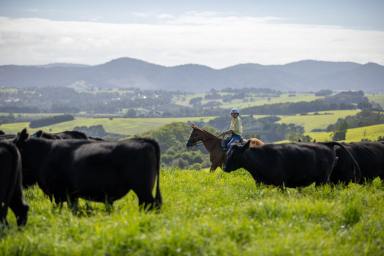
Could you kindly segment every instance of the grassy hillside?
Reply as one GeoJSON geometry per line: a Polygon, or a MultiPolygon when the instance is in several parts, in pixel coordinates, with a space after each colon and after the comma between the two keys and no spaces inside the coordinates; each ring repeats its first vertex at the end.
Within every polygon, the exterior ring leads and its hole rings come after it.
{"type": "MultiPolygon", "coordinates": [[[[28,129],[32,132],[37,130],[42,129],[53,132],[57,132],[65,130],[70,130],[77,126],[82,126],[103,125],[103,126],[107,132],[125,135],[131,135],[140,134],[167,124],[174,122],[201,121],[201,120],[206,121],[210,119],[210,117],[188,117],[184,118],[76,118],[75,120],[61,123],[36,129],[28,129]]],[[[30,125],[25,122],[21,122],[17,123],[6,124],[0,125],[0,129],[8,133],[15,133],[30,125]]]]}
{"type": "MultiPolygon", "coordinates": [[[[249,95],[250,100],[238,99],[224,102],[221,100],[218,101],[222,102],[221,108],[225,108],[233,108],[231,107],[243,108],[262,105],[267,104],[271,104],[287,102],[311,101],[322,97],[315,96],[314,94],[299,93],[295,95],[289,95],[288,93],[284,93],[277,97],[271,97],[268,101],[268,97],[259,97],[253,93],[249,95]]],[[[174,102],[179,105],[189,106],[189,102],[192,98],[199,97],[203,97],[207,94],[203,93],[196,93],[194,94],[190,94],[186,96],[182,97],[181,96],[174,99],[174,102]]],[[[210,100],[203,99],[202,103],[205,104],[210,100]]]]}
{"type": "Polygon", "coordinates": [[[271,97],[268,101],[268,98],[252,97],[249,101],[245,101],[242,99],[235,100],[228,102],[223,102],[222,108],[230,108],[234,107],[241,108],[245,108],[254,106],[258,106],[266,104],[272,104],[279,103],[292,102],[308,101],[312,101],[321,97],[314,96],[313,94],[298,94],[293,96],[289,96],[289,94],[285,93],[278,97],[271,97]]]}
{"type": "MultiPolygon", "coordinates": [[[[382,125],[376,125],[361,127],[349,129],[347,130],[346,139],[347,142],[357,141],[361,141],[363,139],[376,140],[380,136],[384,136],[384,124],[380,124],[382,125]]],[[[327,141],[331,140],[332,133],[328,132],[307,132],[309,133],[305,133],[318,141],[327,141]]]]}
{"type": "MultiPolygon", "coordinates": [[[[152,130],[169,123],[176,122],[199,121],[207,121],[212,117],[197,117],[175,118],[96,118],[75,117],[77,118],[75,120],[54,125],[43,127],[43,130],[55,132],[72,129],[77,126],[103,125],[107,132],[128,135],[138,134],[152,130]]],[[[303,126],[308,133],[315,128],[325,128],[330,124],[335,123],[337,119],[356,114],[359,110],[336,110],[334,111],[329,111],[319,112],[320,115],[310,114],[304,116],[298,115],[284,116],[280,116],[281,118],[280,123],[292,123],[303,126]]],[[[0,125],[0,129],[10,133],[15,133],[26,127],[30,124],[26,122],[21,122],[19,123],[13,123],[0,125]]],[[[255,118],[260,118],[266,115],[254,115],[255,118]]],[[[39,129],[30,129],[32,132],[39,129]]]]}
{"type": "Polygon", "coordinates": [[[329,125],[334,123],[340,118],[345,118],[346,116],[353,115],[357,114],[360,110],[336,110],[332,111],[322,111],[317,114],[313,113],[306,115],[296,115],[284,116],[280,116],[281,118],[280,123],[292,123],[303,126],[306,132],[309,132],[316,128],[325,129],[329,125]]]}
{"type": "Polygon", "coordinates": [[[377,103],[381,105],[381,107],[383,107],[384,109],[384,94],[368,94],[367,96],[369,100],[377,103]]]}
{"type": "Polygon", "coordinates": [[[317,187],[309,186],[300,192],[295,189],[289,189],[284,193],[277,188],[260,185],[256,186],[249,174],[244,171],[239,171],[229,174],[220,171],[213,174],[206,172],[171,170],[162,170],[161,184],[164,200],[164,206],[161,213],[143,213],[138,211],[136,196],[132,193],[115,203],[112,213],[108,215],[102,204],[92,203],[93,210],[86,215],[84,201],[81,202],[83,211],[79,216],[75,216],[65,207],[61,210],[52,208],[51,204],[38,188],[29,189],[25,195],[31,207],[30,216],[28,225],[20,231],[15,228],[15,221],[12,214],[10,230],[0,231],[0,255],[298,255],[384,255],[384,184],[378,179],[373,184],[364,186],[352,184],[345,188],[339,186],[333,189],[328,186],[317,187]]]}

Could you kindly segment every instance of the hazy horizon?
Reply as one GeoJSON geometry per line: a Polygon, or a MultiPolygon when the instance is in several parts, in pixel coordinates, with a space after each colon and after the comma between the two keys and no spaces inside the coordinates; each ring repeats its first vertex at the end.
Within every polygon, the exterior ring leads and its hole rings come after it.
{"type": "Polygon", "coordinates": [[[127,56],[117,57],[118,58],[106,60],[102,62],[93,64],[80,63],[68,62],[55,62],[39,64],[1,64],[0,66],[35,66],[66,65],[92,66],[102,65],[110,62],[122,59],[128,59],[145,62],[151,64],[167,67],[174,67],[188,65],[192,65],[205,66],[214,69],[223,69],[239,65],[244,65],[251,64],[266,66],[274,66],[285,65],[302,62],[320,62],[341,63],[354,63],[362,65],[370,64],[370,63],[382,66],[384,65],[379,63],[370,61],[361,63],[353,61],[334,61],[330,60],[310,59],[306,59],[296,60],[284,63],[277,63],[265,64],[253,62],[246,62],[234,63],[224,67],[216,68],[205,64],[188,62],[174,65],[166,65],[161,63],[157,63],[143,59],[140,59],[127,56]]]}

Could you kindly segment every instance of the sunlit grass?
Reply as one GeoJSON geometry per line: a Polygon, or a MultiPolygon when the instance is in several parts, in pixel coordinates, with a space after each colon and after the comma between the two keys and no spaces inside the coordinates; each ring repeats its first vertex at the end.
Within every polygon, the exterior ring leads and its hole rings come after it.
{"type": "MultiPolygon", "coordinates": [[[[235,99],[230,101],[216,100],[222,102],[221,108],[230,108],[234,107],[239,108],[243,108],[262,105],[267,104],[284,103],[288,102],[311,101],[318,99],[323,97],[315,96],[314,94],[306,93],[299,93],[295,95],[289,95],[288,93],[284,93],[277,97],[259,97],[255,94],[251,93],[247,95],[249,100],[239,99],[235,99]]],[[[211,100],[204,99],[205,93],[196,93],[194,94],[189,94],[185,96],[181,96],[175,97],[174,102],[176,104],[184,106],[190,106],[189,102],[192,98],[199,97],[203,97],[202,104],[204,104],[211,100]]]]}
{"type": "MultiPolygon", "coordinates": [[[[375,141],[377,140],[379,136],[384,136],[384,124],[380,124],[382,125],[374,125],[348,129],[346,135],[346,142],[355,142],[363,140],[361,139],[366,139],[370,140],[375,141]]],[[[305,133],[318,141],[328,141],[332,140],[332,132],[307,132],[309,133],[305,133]]]]}
{"type": "Polygon", "coordinates": [[[368,94],[367,96],[369,100],[370,101],[371,101],[375,102],[379,104],[384,108],[384,94],[382,93],[377,93],[375,94],[368,94]]]}
{"type": "Polygon", "coordinates": [[[333,110],[329,111],[322,111],[318,112],[319,114],[310,113],[306,115],[295,115],[281,116],[279,123],[292,123],[303,126],[306,132],[309,132],[316,128],[325,129],[328,125],[333,124],[340,118],[344,118],[347,116],[356,115],[361,110],[333,110]]]}
{"type": "Polygon", "coordinates": [[[379,180],[375,180],[373,184],[365,185],[351,184],[347,187],[337,186],[333,188],[327,185],[319,187],[312,185],[301,190],[289,189],[285,192],[275,187],[256,185],[249,174],[243,170],[228,174],[220,171],[213,173],[192,171],[172,170],[162,170],[161,184],[164,200],[164,207],[160,213],[143,213],[138,210],[136,197],[132,192],[115,203],[112,213],[108,214],[101,203],[91,203],[93,210],[87,216],[83,200],[81,206],[85,213],[75,216],[65,206],[61,211],[53,208],[47,197],[37,188],[28,189],[25,196],[31,207],[29,223],[23,230],[17,230],[14,218],[10,218],[11,228],[3,232],[0,241],[0,255],[208,255],[337,255],[384,255],[384,184],[379,180]]]}
{"type": "MultiPolygon", "coordinates": [[[[183,122],[187,123],[189,121],[206,121],[214,117],[193,117],[171,118],[87,118],[79,117],[72,121],[65,122],[36,129],[27,129],[33,132],[42,129],[46,131],[53,132],[58,132],[66,130],[71,130],[77,126],[85,126],[102,125],[106,131],[110,133],[114,133],[124,135],[133,135],[140,134],[167,124],[174,122],[183,122]]],[[[8,133],[14,133],[18,132],[24,128],[29,127],[29,122],[21,122],[17,123],[4,124],[0,125],[0,129],[8,133]]]]}

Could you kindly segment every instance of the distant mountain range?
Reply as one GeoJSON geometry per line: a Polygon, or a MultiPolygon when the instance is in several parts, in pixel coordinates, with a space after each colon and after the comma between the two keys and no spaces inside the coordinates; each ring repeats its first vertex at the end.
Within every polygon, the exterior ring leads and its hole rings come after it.
{"type": "Polygon", "coordinates": [[[347,90],[384,91],[384,66],[373,63],[361,64],[350,62],[332,62],[309,60],[305,60],[282,65],[241,64],[221,69],[214,69],[204,65],[190,64],[168,67],[149,63],[141,60],[129,58],[119,58],[100,65],[86,65],[59,63],[35,66],[0,65],[0,87],[36,87],[85,85],[108,88],[116,87],[120,88],[133,87],[144,89],[180,90],[185,91],[206,91],[212,88],[220,89],[229,87],[236,88],[252,87],[257,88],[268,88],[287,91],[316,91],[320,89],[347,90]]]}

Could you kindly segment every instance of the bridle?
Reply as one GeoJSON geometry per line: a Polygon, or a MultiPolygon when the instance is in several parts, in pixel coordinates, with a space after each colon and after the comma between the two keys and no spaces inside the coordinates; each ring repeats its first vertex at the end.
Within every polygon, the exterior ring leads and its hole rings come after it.
{"type": "MultiPolygon", "coordinates": [[[[199,145],[204,144],[204,142],[215,139],[216,138],[212,137],[204,138],[204,136],[197,135],[195,136],[190,138],[189,140],[195,141],[191,143],[191,146],[195,146],[199,145]]],[[[207,131],[200,129],[198,129],[202,132],[207,132],[207,131]]],[[[214,136],[213,134],[212,136],[214,136]]],[[[219,138],[218,136],[217,138],[219,138]]]]}

